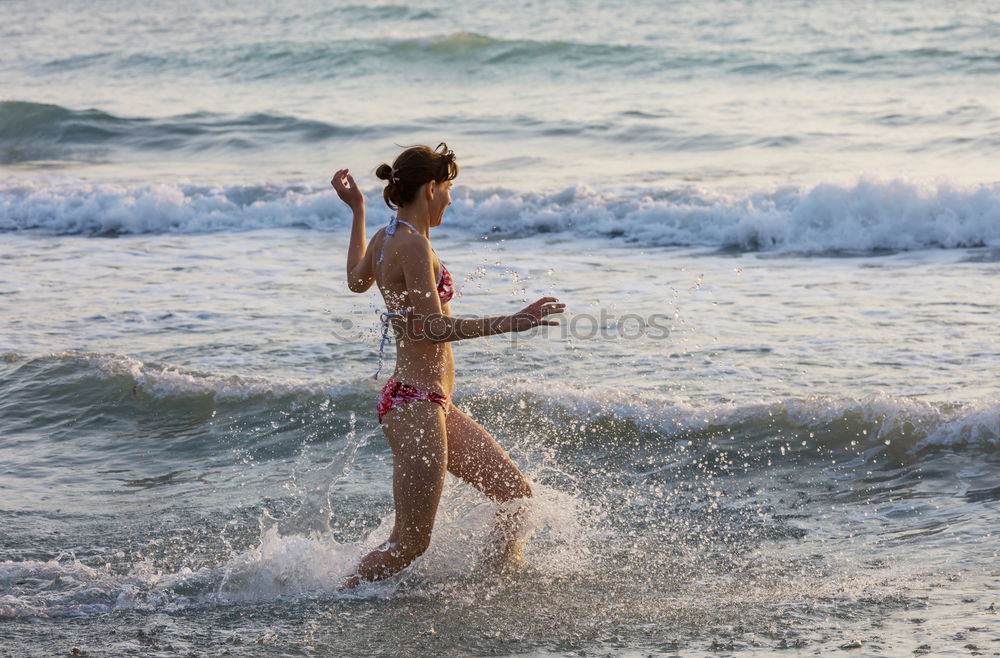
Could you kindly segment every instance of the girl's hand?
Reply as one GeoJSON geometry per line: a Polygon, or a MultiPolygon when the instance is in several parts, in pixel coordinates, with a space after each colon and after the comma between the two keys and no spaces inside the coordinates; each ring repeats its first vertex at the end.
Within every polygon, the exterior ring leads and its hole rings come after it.
{"type": "Polygon", "coordinates": [[[525,331],[540,325],[553,326],[558,326],[559,322],[545,319],[547,316],[564,312],[566,304],[558,302],[558,298],[550,297],[543,297],[510,317],[511,325],[511,331],[525,331]]]}
{"type": "Polygon", "coordinates": [[[345,202],[352,210],[356,211],[364,207],[364,197],[350,173],[346,168],[337,171],[332,178],[331,183],[341,200],[345,202]]]}

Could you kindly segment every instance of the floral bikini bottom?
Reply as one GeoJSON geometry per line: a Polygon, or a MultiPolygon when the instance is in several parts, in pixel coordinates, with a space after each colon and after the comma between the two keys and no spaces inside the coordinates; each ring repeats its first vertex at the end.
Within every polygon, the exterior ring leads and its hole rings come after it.
{"type": "Polygon", "coordinates": [[[378,420],[381,425],[384,416],[391,411],[402,406],[407,403],[418,400],[427,400],[439,404],[448,413],[451,396],[418,388],[414,386],[397,381],[390,377],[381,391],[378,398],[377,407],[378,420]]]}

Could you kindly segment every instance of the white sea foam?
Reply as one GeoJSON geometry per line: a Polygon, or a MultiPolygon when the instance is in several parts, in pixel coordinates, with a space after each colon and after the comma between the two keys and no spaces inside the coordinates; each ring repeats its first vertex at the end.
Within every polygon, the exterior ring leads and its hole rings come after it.
{"type": "Polygon", "coordinates": [[[339,544],[330,537],[279,534],[276,528],[270,528],[262,534],[259,545],[248,551],[234,556],[218,569],[221,577],[217,591],[218,599],[228,601],[272,600],[278,597],[335,592],[338,585],[347,577],[361,555],[361,547],[339,544]]]}
{"type": "Polygon", "coordinates": [[[918,444],[919,448],[945,447],[958,449],[968,445],[990,446],[994,448],[1000,447],[1000,405],[994,402],[980,401],[961,408],[955,416],[930,430],[918,444]]]}
{"type": "MultiPolygon", "coordinates": [[[[76,617],[118,610],[178,610],[189,606],[241,601],[270,601],[301,597],[337,595],[337,587],[351,574],[362,556],[386,539],[393,523],[391,514],[361,542],[339,543],[328,534],[282,534],[275,524],[263,530],[256,547],[233,554],[218,564],[165,572],[142,559],[124,573],[105,568],[88,567],[71,555],[45,561],[0,561],[0,587],[13,593],[0,596],[0,619],[76,617]],[[37,580],[58,583],[59,588],[38,589],[37,580]],[[17,586],[29,580],[22,593],[17,586]]],[[[350,597],[389,597],[401,586],[435,589],[448,581],[461,589],[466,579],[481,570],[479,551],[487,544],[496,506],[451,479],[442,500],[430,549],[398,577],[379,583],[367,584],[343,594],[350,597]]],[[[524,515],[524,532],[527,542],[525,567],[552,579],[585,570],[590,561],[587,538],[594,530],[583,524],[582,500],[543,485],[538,485],[524,515]]]]}
{"type": "MultiPolygon", "coordinates": [[[[447,220],[449,225],[476,234],[496,233],[515,237],[567,231],[586,237],[608,238],[659,246],[701,246],[745,250],[770,250],[808,253],[1000,246],[1000,186],[962,187],[945,183],[925,185],[898,180],[886,181],[863,179],[851,186],[824,184],[808,189],[787,186],[737,197],[695,188],[672,190],[632,187],[599,190],[582,185],[551,193],[536,193],[497,189],[458,189],[447,220]]],[[[178,183],[153,185],[95,184],[64,179],[60,182],[10,182],[0,189],[0,230],[68,234],[197,233],[291,227],[329,231],[348,231],[350,214],[327,186],[278,184],[211,186],[178,183]]],[[[379,224],[388,216],[378,189],[368,193],[372,223],[379,224]]]]}
{"type": "MultiPolygon", "coordinates": [[[[503,382],[502,387],[469,383],[461,394],[485,399],[506,408],[528,401],[541,407],[543,413],[563,412],[588,423],[603,416],[630,421],[666,437],[729,428],[770,426],[808,431],[836,430],[848,427],[865,431],[860,437],[844,437],[874,444],[901,440],[909,451],[974,447],[993,451],[1000,446],[1000,405],[991,400],[974,400],[963,403],[936,403],[882,393],[859,398],[813,397],[738,403],[699,403],[682,396],[632,392],[606,387],[552,389],[545,385],[503,382]]],[[[321,396],[336,399],[375,387],[371,381],[286,379],[202,373],[165,365],[150,364],[126,355],[64,352],[47,357],[60,362],[72,361],[110,380],[125,378],[130,385],[157,399],[207,396],[219,401],[321,396]]]]}
{"type": "Polygon", "coordinates": [[[555,391],[550,387],[524,383],[506,387],[503,393],[479,388],[479,394],[531,401],[549,409],[561,409],[589,422],[608,416],[621,420],[626,419],[666,437],[707,431],[711,429],[767,426],[783,430],[820,431],[846,427],[859,428],[861,434],[842,437],[870,445],[899,441],[912,453],[928,450],[974,447],[991,451],[1000,447],[1000,404],[989,400],[979,400],[958,404],[943,404],[882,394],[873,394],[858,399],[823,397],[795,398],[739,404],[732,403],[696,404],[683,397],[628,392],[611,388],[594,388],[583,390],[566,388],[555,391]]]}
{"type": "Polygon", "coordinates": [[[75,361],[86,367],[95,369],[107,378],[125,377],[144,393],[158,399],[176,397],[207,396],[219,401],[255,398],[280,398],[290,396],[305,396],[336,395],[345,385],[341,383],[328,381],[310,381],[299,379],[280,379],[239,375],[220,375],[203,373],[165,365],[150,364],[131,356],[116,354],[84,354],[72,352],[62,352],[51,357],[60,360],[75,361]]]}
{"type": "Polygon", "coordinates": [[[345,214],[346,206],[324,188],[291,185],[209,186],[179,183],[146,185],[74,182],[61,179],[13,183],[0,188],[0,230],[32,230],[57,234],[101,234],[194,233],[286,227],[331,228],[331,219],[345,214]]]}
{"type": "Polygon", "coordinates": [[[103,589],[103,584],[109,577],[109,573],[85,565],[70,554],[69,559],[58,558],[45,561],[30,560],[0,562],[0,589],[9,592],[0,597],[0,619],[41,618],[60,616],[77,616],[105,612],[110,608],[109,604],[92,601],[95,597],[85,595],[89,591],[103,589]],[[34,590],[34,583],[47,582],[53,585],[58,584],[59,591],[55,596],[55,602],[24,594],[21,590],[27,587],[34,590]]]}
{"type": "MultiPolygon", "coordinates": [[[[233,557],[217,569],[219,581],[216,594],[220,600],[270,600],[280,597],[336,593],[336,589],[353,570],[363,555],[385,541],[392,529],[393,515],[389,515],[359,543],[342,544],[325,534],[282,534],[276,525],[265,529],[257,546],[233,557]]],[[[404,580],[411,587],[436,587],[442,582],[460,581],[482,569],[481,549],[488,545],[490,532],[495,522],[496,506],[455,479],[449,478],[436,519],[430,547],[411,567],[397,578],[349,592],[348,596],[383,596],[391,594],[404,580]]],[[[587,538],[596,531],[584,523],[584,519],[597,520],[591,509],[584,513],[585,503],[569,494],[537,483],[533,496],[522,513],[522,535],[526,542],[525,568],[532,569],[547,577],[565,576],[586,569],[590,559],[587,538]]]]}

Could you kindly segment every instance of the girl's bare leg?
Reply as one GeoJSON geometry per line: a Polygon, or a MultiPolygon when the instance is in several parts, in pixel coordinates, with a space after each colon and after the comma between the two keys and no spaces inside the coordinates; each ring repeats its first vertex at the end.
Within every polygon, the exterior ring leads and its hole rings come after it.
{"type": "MultiPolygon", "coordinates": [[[[452,404],[446,418],[448,458],[447,467],[451,473],[474,486],[495,502],[502,504],[533,496],[530,485],[518,468],[494,438],[478,423],[452,404]]],[[[491,561],[497,566],[505,566],[521,560],[522,541],[518,535],[521,506],[504,505],[498,512],[497,523],[493,533],[494,550],[491,561]]]]}
{"type": "Polygon", "coordinates": [[[388,540],[361,560],[354,575],[350,576],[338,589],[355,588],[362,580],[373,581],[386,578],[400,571],[425,552],[430,542],[432,529],[448,466],[447,436],[444,410],[436,403],[421,400],[408,403],[384,416],[382,427],[393,453],[393,493],[395,508],[395,520],[393,529],[388,540]]]}

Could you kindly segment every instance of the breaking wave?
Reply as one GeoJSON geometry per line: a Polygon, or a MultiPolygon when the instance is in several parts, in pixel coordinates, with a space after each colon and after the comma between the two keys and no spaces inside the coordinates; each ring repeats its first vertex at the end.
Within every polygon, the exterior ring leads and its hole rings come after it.
{"type": "MultiPolygon", "coordinates": [[[[927,186],[901,180],[883,181],[863,179],[852,185],[821,184],[811,188],[785,187],[736,196],[695,188],[669,189],[638,187],[598,189],[581,185],[550,193],[491,189],[457,188],[446,224],[475,235],[489,234],[513,238],[572,231],[575,235],[655,246],[697,246],[742,251],[772,251],[811,254],[1000,246],[1000,185],[962,187],[945,183],[927,186]]],[[[249,185],[158,184],[136,185],[59,180],[11,182],[0,188],[0,231],[28,231],[46,234],[91,235],[118,234],[207,233],[276,228],[297,228],[326,231],[348,231],[351,215],[326,185],[277,183],[249,185]]],[[[367,191],[374,225],[388,218],[377,189],[367,191]]]]}

